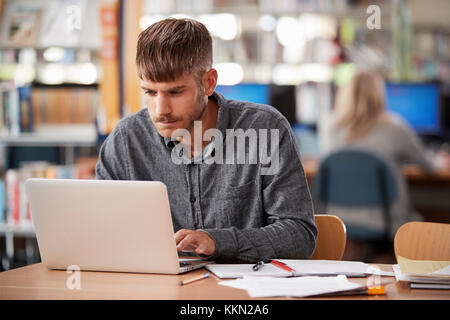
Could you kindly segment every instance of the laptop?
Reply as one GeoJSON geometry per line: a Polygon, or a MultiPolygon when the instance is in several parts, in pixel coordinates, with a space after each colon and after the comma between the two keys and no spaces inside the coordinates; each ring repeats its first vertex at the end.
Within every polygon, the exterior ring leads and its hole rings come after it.
{"type": "Polygon", "coordinates": [[[178,274],[200,268],[212,262],[199,259],[179,259],[176,246],[166,186],[163,182],[56,179],[41,179],[33,178],[26,181],[25,188],[29,200],[32,217],[42,262],[49,269],[67,270],[69,266],[78,266],[80,270],[143,273],[178,274]]]}

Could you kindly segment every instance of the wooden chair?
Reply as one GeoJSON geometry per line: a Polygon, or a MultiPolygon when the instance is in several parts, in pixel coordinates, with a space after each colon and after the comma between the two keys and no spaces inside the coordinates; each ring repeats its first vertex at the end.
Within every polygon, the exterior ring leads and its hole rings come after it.
{"type": "Polygon", "coordinates": [[[450,260],[450,224],[426,222],[409,222],[402,225],[397,231],[394,240],[394,249],[396,258],[400,256],[410,259],[417,260],[430,260],[445,261],[450,260]]]}
{"type": "Polygon", "coordinates": [[[316,242],[316,247],[311,259],[318,260],[341,260],[345,249],[346,241],[346,230],[345,225],[339,217],[332,215],[315,215],[315,222],[318,229],[318,234],[316,242]]]}

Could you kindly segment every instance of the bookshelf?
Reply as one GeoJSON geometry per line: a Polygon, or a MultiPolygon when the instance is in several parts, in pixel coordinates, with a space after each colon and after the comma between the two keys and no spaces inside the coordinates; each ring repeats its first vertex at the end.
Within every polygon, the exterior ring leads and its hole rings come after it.
{"type": "Polygon", "coordinates": [[[14,242],[14,238],[25,238],[25,255],[26,263],[29,264],[35,263],[38,259],[38,251],[35,244],[35,234],[33,226],[20,226],[4,225],[0,225],[0,237],[3,237],[5,240],[5,254],[1,258],[1,265],[2,269],[8,270],[12,265],[16,252],[14,242]]]}
{"type": "Polygon", "coordinates": [[[10,234],[13,234],[17,236],[34,237],[35,237],[35,232],[33,227],[31,226],[22,226],[4,225],[0,225],[0,236],[6,236],[10,234]]]}
{"type": "MultiPolygon", "coordinates": [[[[101,58],[100,54],[101,44],[101,26],[99,13],[101,1],[76,0],[72,1],[18,0],[3,0],[0,4],[0,12],[2,16],[0,27],[0,147],[3,148],[3,154],[7,154],[9,149],[27,147],[57,147],[64,150],[69,163],[74,163],[74,148],[79,147],[96,149],[98,145],[98,115],[100,107],[100,86],[102,82],[101,58]],[[23,101],[19,94],[21,88],[28,88],[28,97],[23,101]],[[27,106],[28,113],[22,112],[24,102],[27,106]],[[16,100],[16,95],[19,95],[18,106],[16,100]],[[27,120],[23,120],[25,113],[27,120]]],[[[7,164],[3,163],[4,170],[8,169],[7,164]]]]}
{"type": "Polygon", "coordinates": [[[11,147],[16,146],[59,146],[63,147],[84,146],[89,147],[97,145],[97,132],[94,124],[73,124],[67,125],[48,124],[39,126],[39,129],[31,133],[22,133],[16,136],[10,135],[0,135],[0,140],[3,145],[11,147]]]}
{"type": "Polygon", "coordinates": [[[17,147],[61,147],[64,151],[64,162],[67,164],[71,164],[75,163],[75,147],[81,147],[97,149],[98,143],[98,137],[95,125],[91,124],[83,124],[55,125],[49,124],[47,125],[41,125],[39,129],[32,133],[25,133],[15,136],[5,135],[0,137],[0,147],[6,148],[17,147]]]}
{"type": "MultiPolygon", "coordinates": [[[[111,81],[111,69],[105,70],[102,52],[103,30],[100,13],[103,4],[112,1],[94,0],[49,1],[45,0],[0,0],[0,183],[4,185],[0,193],[0,235],[1,271],[16,266],[17,254],[28,264],[36,262],[38,258],[36,240],[23,189],[23,182],[29,177],[93,179],[93,168],[100,143],[99,137],[108,133],[104,131],[107,113],[102,106],[102,98],[112,86],[104,86],[105,79],[111,81]],[[17,244],[25,241],[24,253],[17,249],[17,244]]],[[[120,92],[118,80],[116,93],[120,92]]]]}

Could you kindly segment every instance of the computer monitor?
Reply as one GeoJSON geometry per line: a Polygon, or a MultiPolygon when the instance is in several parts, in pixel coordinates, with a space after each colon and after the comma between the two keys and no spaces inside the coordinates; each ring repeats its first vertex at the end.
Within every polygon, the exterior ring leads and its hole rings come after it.
{"type": "Polygon", "coordinates": [[[295,86],[285,86],[250,83],[243,83],[231,86],[218,85],[215,90],[224,95],[228,99],[238,100],[270,105],[274,107],[287,118],[288,121],[292,124],[296,123],[295,111],[296,107],[295,106],[296,101],[295,98],[295,86]]]}
{"type": "Polygon", "coordinates": [[[295,125],[297,123],[296,114],[296,86],[292,85],[276,85],[274,84],[270,86],[270,102],[269,104],[276,108],[281,114],[283,114],[291,125],[295,125]]]}
{"type": "Polygon", "coordinates": [[[399,115],[404,118],[419,135],[428,135],[441,136],[440,106],[440,96],[438,84],[432,83],[386,83],[386,102],[388,110],[399,115]]]}
{"type": "Polygon", "coordinates": [[[216,91],[222,94],[228,99],[244,101],[248,101],[256,103],[265,104],[269,104],[269,86],[263,84],[247,83],[241,83],[239,84],[230,86],[220,85],[216,86],[216,91]]]}

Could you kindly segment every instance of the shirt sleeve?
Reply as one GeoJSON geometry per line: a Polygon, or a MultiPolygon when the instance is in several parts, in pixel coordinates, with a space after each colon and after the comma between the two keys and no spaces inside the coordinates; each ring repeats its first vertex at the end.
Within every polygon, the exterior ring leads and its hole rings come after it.
{"type": "Polygon", "coordinates": [[[109,136],[105,140],[100,149],[99,156],[95,171],[95,178],[99,180],[128,180],[129,175],[128,172],[128,168],[127,157],[128,151],[119,126],[117,126],[109,136]]]}
{"type": "Polygon", "coordinates": [[[262,200],[267,224],[260,228],[252,228],[240,230],[234,227],[219,229],[209,229],[201,230],[208,233],[213,239],[215,243],[215,251],[210,259],[217,262],[250,263],[278,258],[293,259],[309,259],[314,252],[317,230],[314,221],[313,204],[300,158],[300,154],[292,131],[287,120],[282,119],[279,133],[279,167],[274,174],[261,175],[262,183],[262,200]]]}

